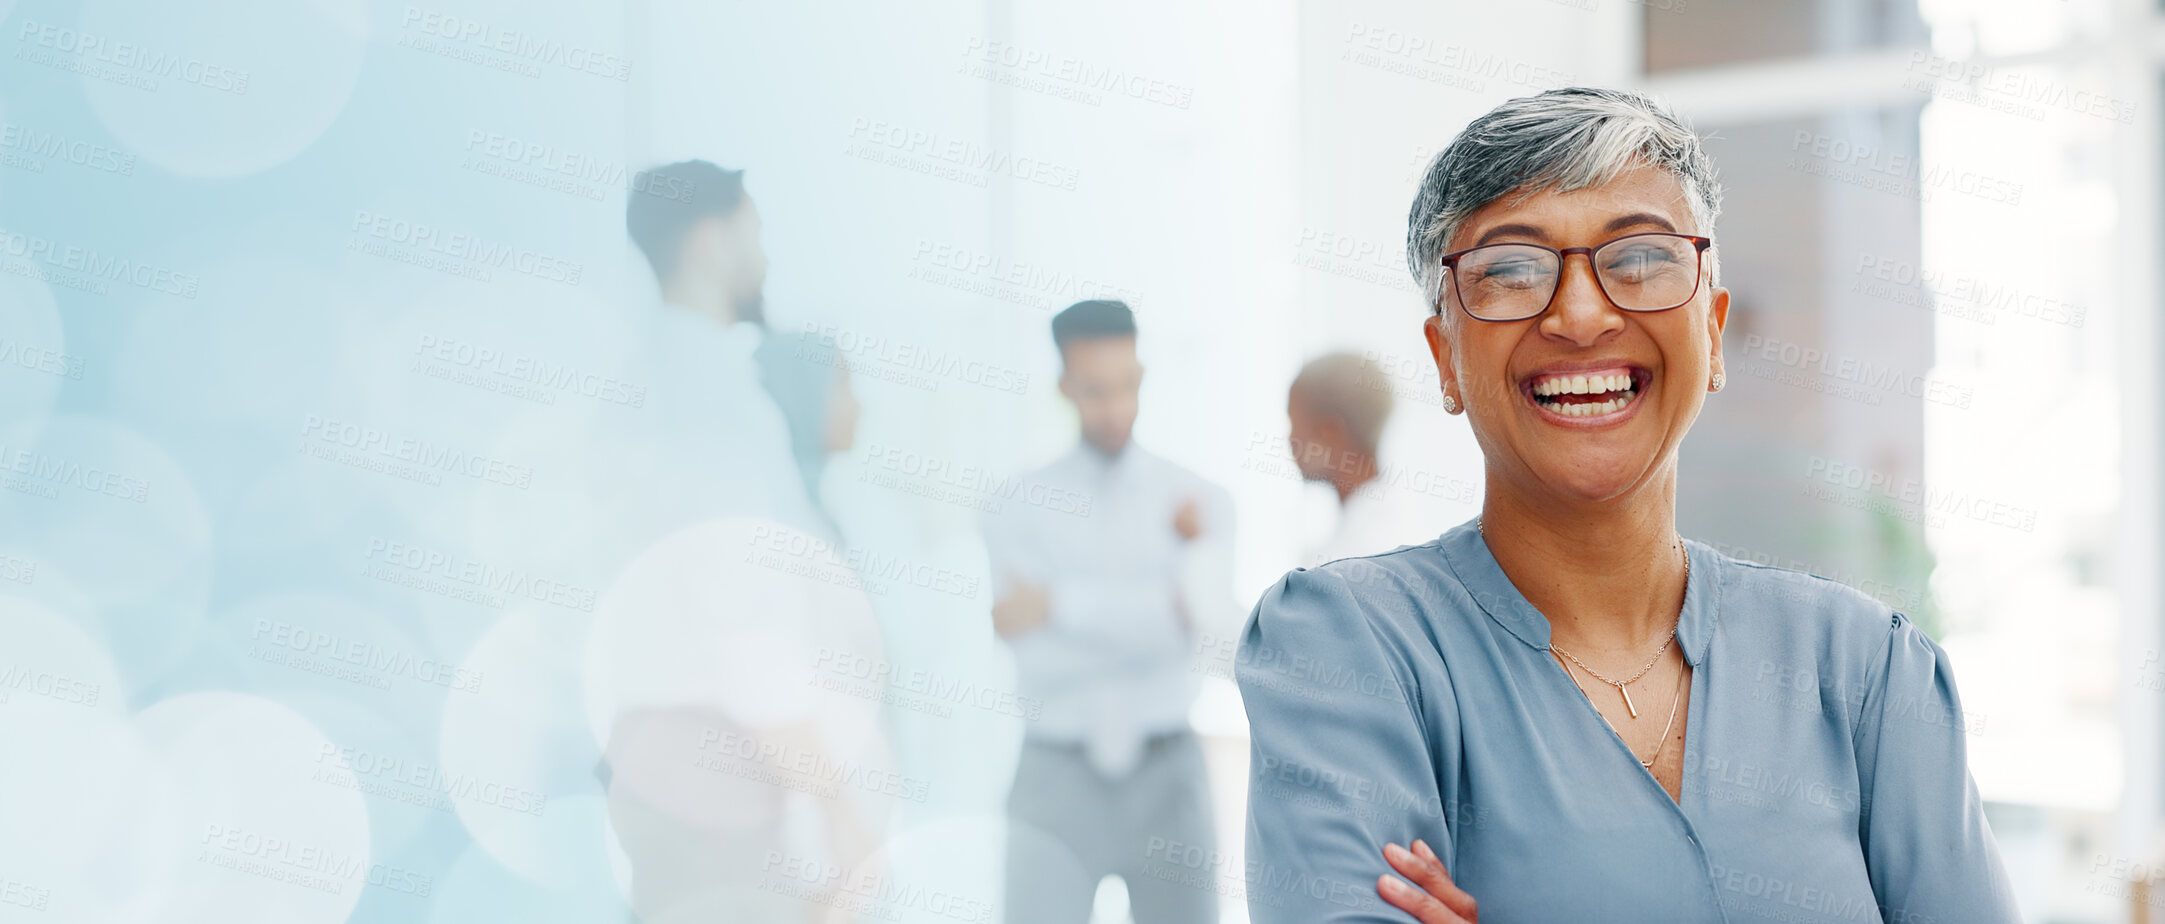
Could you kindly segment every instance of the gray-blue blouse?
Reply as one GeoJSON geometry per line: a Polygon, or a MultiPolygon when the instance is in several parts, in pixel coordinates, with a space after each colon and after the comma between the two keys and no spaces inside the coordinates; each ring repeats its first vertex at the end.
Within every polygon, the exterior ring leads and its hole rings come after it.
{"type": "Polygon", "coordinates": [[[1424,838],[1478,904],[1482,922],[1859,922],[1979,924],[2020,920],[1966,760],[1966,734],[1981,731],[1982,718],[1963,713],[1945,652],[1903,615],[1850,587],[1806,573],[1743,562],[1687,540],[1692,565],[1676,638],[1693,669],[1680,802],[1670,798],[1547,651],[1551,625],[1506,578],[1471,520],[1420,546],[1293,571],[1265,594],[1250,616],[1235,664],[1252,731],[1245,890],[1256,924],[1409,920],[1375,895],[1383,844],[1424,838]]]}

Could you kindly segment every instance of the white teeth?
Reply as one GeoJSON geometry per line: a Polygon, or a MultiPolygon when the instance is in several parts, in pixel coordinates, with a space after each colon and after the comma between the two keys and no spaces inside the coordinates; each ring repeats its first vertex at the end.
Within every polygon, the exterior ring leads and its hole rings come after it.
{"type": "Polygon", "coordinates": [[[1593,417],[1613,414],[1628,406],[1639,397],[1636,381],[1630,373],[1586,375],[1562,375],[1543,377],[1532,386],[1531,391],[1542,400],[1536,403],[1558,414],[1570,417],[1593,417]],[[1613,395],[1608,400],[1593,402],[1565,402],[1553,399],[1563,395],[1605,395],[1613,395]]]}
{"type": "Polygon", "coordinates": [[[1615,413],[1639,398],[1638,392],[1625,392],[1620,396],[1606,400],[1591,400],[1591,402],[1572,402],[1571,406],[1562,402],[1548,402],[1548,405],[1540,405],[1569,418],[1600,418],[1601,413],[1615,413]]]}
{"type": "Polygon", "coordinates": [[[1545,397],[1567,394],[1597,394],[1611,392],[1624,392],[1633,387],[1633,378],[1628,374],[1586,376],[1582,375],[1549,377],[1538,382],[1533,388],[1534,394],[1545,397]]]}
{"type": "Polygon", "coordinates": [[[1566,416],[1584,417],[1589,416],[1598,416],[1615,412],[1627,403],[1626,399],[1612,399],[1603,402],[1554,405],[1551,409],[1566,416]]]}

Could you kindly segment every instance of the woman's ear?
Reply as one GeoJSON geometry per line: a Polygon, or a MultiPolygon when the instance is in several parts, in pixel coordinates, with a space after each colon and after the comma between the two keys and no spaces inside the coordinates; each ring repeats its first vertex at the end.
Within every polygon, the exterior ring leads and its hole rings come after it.
{"type": "Polygon", "coordinates": [[[1456,402],[1456,406],[1463,408],[1465,404],[1463,396],[1459,394],[1452,355],[1451,331],[1442,312],[1438,311],[1432,314],[1424,323],[1424,335],[1429,345],[1439,378],[1439,382],[1444,395],[1456,402]]]}
{"type": "Polygon", "coordinates": [[[1710,339],[1710,372],[1719,373],[1724,372],[1723,349],[1723,338],[1730,301],[1730,292],[1726,288],[1716,287],[1711,290],[1710,308],[1708,318],[1708,331],[1710,339]]]}

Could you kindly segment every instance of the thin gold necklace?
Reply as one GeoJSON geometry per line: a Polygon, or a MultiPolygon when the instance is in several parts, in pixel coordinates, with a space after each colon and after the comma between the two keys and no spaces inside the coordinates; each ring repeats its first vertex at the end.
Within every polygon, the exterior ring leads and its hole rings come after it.
{"type": "MultiPolygon", "coordinates": [[[[1630,717],[1636,719],[1639,715],[1626,687],[1644,676],[1659,660],[1674,639],[1677,629],[1673,624],[1671,631],[1646,663],[1629,677],[1622,680],[1616,680],[1604,676],[1567,651],[1551,643],[1549,649],[1568,658],[1583,671],[1597,680],[1616,687],[1626,706],[1630,717]]],[[[1690,571],[1690,558],[1687,550],[1684,555],[1685,571],[1684,575],[1687,590],[1690,571]]],[[[1477,530],[1485,540],[1485,531],[1482,518],[1477,518],[1477,530]]],[[[1682,549],[1682,540],[1678,535],[1678,547],[1682,549]]]]}
{"type": "MultiPolygon", "coordinates": [[[[1678,706],[1681,700],[1686,672],[1680,668],[1678,676],[1677,688],[1674,692],[1672,698],[1672,708],[1661,735],[1655,751],[1651,757],[1638,760],[1644,768],[1650,769],[1664,751],[1674,720],[1678,706]]],[[[1568,675],[1570,671],[1569,665],[1564,665],[1568,675]]],[[[1636,752],[1633,757],[1637,759],[1636,752]]],[[[1564,663],[1559,660],[1559,664],[1564,663]]],[[[1621,740],[1621,734],[1618,739],[1621,740]]],[[[1629,702],[1627,695],[1627,703],[1629,702]]]]}

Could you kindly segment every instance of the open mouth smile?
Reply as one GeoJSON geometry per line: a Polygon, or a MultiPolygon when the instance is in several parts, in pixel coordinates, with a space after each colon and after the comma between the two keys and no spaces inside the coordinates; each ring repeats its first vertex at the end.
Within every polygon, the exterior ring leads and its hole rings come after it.
{"type": "Polygon", "coordinates": [[[1616,365],[1607,367],[1536,373],[1521,383],[1520,390],[1529,402],[1552,422],[1572,426],[1595,426],[1619,422],[1635,414],[1640,400],[1651,381],[1651,372],[1634,365],[1616,365]]]}

